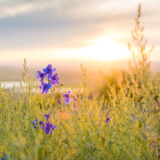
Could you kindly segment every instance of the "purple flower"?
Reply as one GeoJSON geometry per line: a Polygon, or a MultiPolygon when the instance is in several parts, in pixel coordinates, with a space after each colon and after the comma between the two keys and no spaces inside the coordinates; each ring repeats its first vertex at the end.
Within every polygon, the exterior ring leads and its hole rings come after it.
{"type": "Polygon", "coordinates": [[[40,78],[42,79],[39,81],[44,82],[44,78],[46,75],[46,73],[43,73],[39,71],[37,71],[38,75],[35,77],[39,79],[40,78]]]}
{"type": "Polygon", "coordinates": [[[50,80],[52,85],[57,84],[59,84],[59,80],[57,72],[56,74],[55,74],[52,76],[48,76],[49,80],[50,80]]]}
{"type": "Polygon", "coordinates": [[[42,83],[41,84],[40,89],[42,89],[42,95],[44,93],[48,93],[48,91],[51,87],[52,85],[51,84],[47,84],[44,82],[42,83]]]}
{"type": "Polygon", "coordinates": [[[76,102],[75,104],[74,102],[74,109],[76,113],[77,111],[76,102]]]}
{"type": "Polygon", "coordinates": [[[43,121],[40,121],[40,126],[42,129],[43,130],[44,130],[46,134],[52,134],[52,129],[53,131],[56,127],[56,126],[51,124],[51,122],[49,122],[49,118],[50,112],[47,114],[43,114],[45,115],[47,120],[46,124],[45,126],[43,121]]]}
{"type": "MultiPolygon", "coordinates": [[[[3,153],[3,157],[5,157],[0,159],[2,160],[8,160],[9,158],[9,156],[5,153],[3,153]]],[[[12,158],[11,154],[10,157],[11,158],[12,158]]]]}
{"type": "Polygon", "coordinates": [[[77,111],[77,107],[75,102],[74,104],[74,109],[76,113],[77,111]]]}
{"type": "Polygon", "coordinates": [[[50,77],[51,76],[53,71],[54,73],[56,70],[56,68],[52,68],[52,65],[50,64],[45,68],[43,70],[47,75],[48,73],[50,77]]]}
{"type": "Polygon", "coordinates": [[[49,120],[49,119],[51,111],[47,114],[44,114],[47,120],[48,122],[49,120]]]}
{"type": "Polygon", "coordinates": [[[45,131],[46,135],[48,134],[52,134],[52,130],[56,129],[56,126],[51,124],[49,121],[45,123],[47,124],[41,128],[45,131]]]}
{"type": "Polygon", "coordinates": [[[37,123],[38,119],[35,119],[35,120],[31,122],[34,126],[35,129],[38,128],[37,123]]]}
{"type": "Polygon", "coordinates": [[[40,126],[44,126],[44,122],[42,121],[40,121],[40,126]]]}
{"type": "Polygon", "coordinates": [[[104,121],[108,124],[110,121],[110,117],[112,116],[108,116],[106,120],[104,121]]]}
{"type": "Polygon", "coordinates": [[[77,109],[76,104],[77,106],[76,100],[77,102],[76,96],[73,96],[75,102],[74,103],[74,109],[76,113],[77,111],[77,109]]]}
{"type": "Polygon", "coordinates": [[[58,99],[57,102],[60,106],[61,104],[61,103],[58,99]]]}
{"type": "Polygon", "coordinates": [[[73,99],[69,98],[70,91],[67,92],[69,93],[63,94],[63,96],[65,99],[65,104],[69,104],[69,102],[73,99]]]}
{"type": "Polygon", "coordinates": [[[76,96],[73,96],[75,103],[77,101],[76,96]]]}

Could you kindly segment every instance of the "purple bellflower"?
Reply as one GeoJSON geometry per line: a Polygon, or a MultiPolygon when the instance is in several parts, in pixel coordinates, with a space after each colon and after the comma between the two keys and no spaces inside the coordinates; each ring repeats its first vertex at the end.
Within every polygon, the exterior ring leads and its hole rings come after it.
{"type": "Polygon", "coordinates": [[[50,64],[45,68],[42,70],[47,74],[49,74],[49,76],[52,76],[52,72],[55,72],[56,70],[56,68],[52,68],[52,65],[50,64]]]}
{"type": "Polygon", "coordinates": [[[52,85],[57,84],[59,84],[59,80],[57,72],[56,74],[55,74],[52,76],[48,76],[49,80],[50,80],[52,85]]]}
{"type": "Polygon", "coordinates": [[[42,95],[44,93],[48,93],[48,90],[53,86],[51,84],[47,84],[44,82],[42,83],[41,84],[40,89],[42,89],[42,95]]]}
{"type": "Polygon", "coordinates": [[[51,110],[48,114],[44,114],[46,118],[47,121],[49,121],[51,110]]]}
{"type": "Polygon", "coordinates": [[[42,127],[43,131],[44,130],[47,136],[47,134],[52,134],[52,130],[56,129],[56,126],[51,124],[51,122],[47,121],[45,126],[44,124],[42,127]]]}
{"type": "Polygon", "coordinates": [[[112,116],[108,116],[105,121],[107,124],[110,122],[110,117],[112,116]]]}
{"type": "Polygon", "coordinates": [[[46,75],[46,73],[43,73],[39,71],[37,71],[38,75],[35,77],[39,79],[40,78],[41,78],[40,81],[43,82],[44,82],[44,79],[46,75]]]}
{"type": "Polygon", "coordinates": [[[67,92],[69,93],[63,94],[63,96],[65,99],[65,104],[69,104],[69,102],[73,99],[69,98],[70,91],[67,92]]]}
{"type": "Polygon", "coordinates": [[[38,119],[35,119],[35,120],[31,122],[33,125],[35,130],[36,129],[38,128],[37,123],[38,119]]]}

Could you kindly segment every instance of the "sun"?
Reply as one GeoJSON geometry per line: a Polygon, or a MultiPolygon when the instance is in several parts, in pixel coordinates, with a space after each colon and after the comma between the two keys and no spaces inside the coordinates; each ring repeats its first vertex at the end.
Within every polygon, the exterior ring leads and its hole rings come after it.
{"type": "Polygon", "coordinates": [[[88,47],[69,49],[64,48],[55,50],[50,50],[47,52],[46,50],[47,56],[48,54],[47,58],[53,58],[59,60],[87,60],[106,61],[110,61],[114,60],[130,58],[131,56],[127,47],[127,44],[126,46],[122,44],[118,43],[115,42],[105,37],[101,37],[95,40],[89,41],[89,43],[88,47]]]}
{"type": "Polygon", "coordinates": [[[124,45],[112,42],[112,41],[106,38],[101,38],[97,40],[94,44],[95,45],[85,48],[83,48],[83,52],[86,53],[87,59],[99,60],[101,61],[114,60],[128,58],[130,55],[128,51],[127,46],[125,47],[124,45]]]}

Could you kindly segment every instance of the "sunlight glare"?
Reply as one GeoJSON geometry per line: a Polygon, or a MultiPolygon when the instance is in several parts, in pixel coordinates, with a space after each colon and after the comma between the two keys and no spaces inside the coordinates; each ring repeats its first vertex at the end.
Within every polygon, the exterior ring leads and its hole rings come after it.
{"type": "MultiPolygon", "coordinates": [[[[113,60],[127,58],[129,57],[127,46],[126,47],[120,44],[112,42],[112,41],[106,38],[102,38],[96,41],[98,42],[95,42],[95,45],[82,49],[85,54],[86,52],[87,57],[86,57],[87,59],[102,60],[100,61],[113,60]]],[[[80,52],[82,52],[81,50],[80,52]]]]}
{"type": "MultiPolygon", "coordinates": [[[[90,46],[88,47],[72,49],[64,49],[58,50],[56,51],[57,55],[57,59],[59,54],[59,59],[74,59],[72,60],[79,59],[93,60],[102,61],[108,61],[122,59],[130,58],[131,56],[127,47],[127,44],[126,46],[122,44],[116,43],[106,38],[102,37],[102,38],[97,39],[99,40],[90,41],[90,46]]],[[[50,52],[50,56],[53,55],[53,52],[50,52]]]]}
{"type": "MultiPolygon", "coordinates": [[[[35,60],[47,61],[52,59],[57,60],[86,60],[105,61],[110,61],[114,60],[131,58],[131,55],[127,47],[127,44],[126,46],[122,44],[114,42],[107,38],[102,37],[97,40],[95,40],[89,41],[89,45],[88,47],[80,48],[74,48],[65,49],[67,48],[49,49],[45,49],[28,51],[28,50],[23,52],[27,55],[25,58],[32,60],[34,59],[35,60]]],[[[10,54],[11,57],[16,60],[20,59],[23,60],[23,58],[24,58],[20,51],[15,53],[10,54]],[[13,54],[14,56],[14,57],[12,56],[13,54]]],[[[1,58],[5,60],[7,57],[3,56],[1,58]]]]}

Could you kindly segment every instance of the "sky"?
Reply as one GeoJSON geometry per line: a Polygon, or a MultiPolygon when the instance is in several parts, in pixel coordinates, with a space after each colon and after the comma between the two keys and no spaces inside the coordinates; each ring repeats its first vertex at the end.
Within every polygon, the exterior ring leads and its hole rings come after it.
{"type": "Polygon", "coordinates": [[[137,15],[137,9],[140,2],[142,5],[142,11],[141,24],[145,26],[144,34],[148,41],[147,46],[150,48],[153,44],[155,48],[151,56],[151,61],[160,61],[160,14],[159,8],[160,4],[160,0],[90,0],[26,0],[0,0],[0,66],[15,65],[20,65],[23,63],[23,59],[26,58],[30,65],[37,65],[40,63],[54,61],[65,61],[69,60],[78,61],[88,60],[92,61],[107,61],[131,58],[131,54],[128,50],[128,42],[132,42],[131,31],[135,26],[135,21],[134,19],[137,15]]]}

